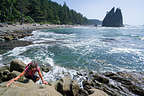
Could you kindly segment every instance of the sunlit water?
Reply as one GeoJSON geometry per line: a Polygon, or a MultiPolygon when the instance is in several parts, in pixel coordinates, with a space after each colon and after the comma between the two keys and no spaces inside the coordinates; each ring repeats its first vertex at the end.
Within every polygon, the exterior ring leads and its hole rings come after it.
{"type": "Polygon", "coordinates": [[[112,72],[123,71],[135,71],[139,72],[144,71],[144,26],[126,26],[128,27],[118,28],[95,27],[78,27],[72,28],[50,29],[45,29],[41,30],[33,31],[33,36],[23,38],[22,40],[32,41],[35,44],[24,47],[19,47],[15,48],[7,53],[0,55],[0,63],[7,63],[11,61],[12,59],[17,58],[27,63],[34,59],[38,60],[40,64],[45,64],[53,66],[53,70],[47,73],[44,73],[46,79],[49,75],[49,79],[52,80],[56,79],[62,76],[63,76],[64,72],[68,74],[70,73],[72,76],[77,72],[75,71],[84,70],[92,70],[97,72],[114,71],[112,72]]]}

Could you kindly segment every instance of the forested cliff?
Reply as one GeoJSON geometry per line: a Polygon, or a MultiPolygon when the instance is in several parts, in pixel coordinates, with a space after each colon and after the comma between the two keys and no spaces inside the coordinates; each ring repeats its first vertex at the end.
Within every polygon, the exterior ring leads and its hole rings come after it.
{"type": "Polygon", "coordinates": [[[59,4],[50,0],[0,0],[0,22],[23,22],[27,23],[40,22],[54,24],[85,24],[87,22],[87,18],[83,17],[82,14],[78,13],[77,12],[73,10],[68,8],[68,7],[65,2],[63,5],[61,5],[59,4]]]}

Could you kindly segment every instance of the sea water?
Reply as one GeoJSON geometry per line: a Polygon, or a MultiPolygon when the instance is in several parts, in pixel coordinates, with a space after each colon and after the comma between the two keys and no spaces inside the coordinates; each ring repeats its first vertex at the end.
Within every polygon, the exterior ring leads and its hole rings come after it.
{"type": "Polygon", "coordinates": [[[47,73],[43,73],[45,77],[49,79],[50,80],[56,80],[60,77],[65,76],[63,75],[69,74],[73,77],[78,71],[83,70],[90,70],[98,72],[104,72],[108,71],[112,72],[123,71],[133,71],[140,72],[144,71],[144,26],[127,26],[125,27],[118,28],[106,27],[83,27],[67,28],[45,29],[33,31],[33,36],[26,37],[20,40],[25,40],[34,42],[33,43],[33,44],[28,46],[22,47],[18,47],[0,56],[0,64],[3,60],[3,64],[7,64],[9,62],[13,59],[16,58],[21,60],[27,64],[28,63],[33,59],[38,60],[40,65],[43,64],[52,66],[53,70],[47,73]]]}

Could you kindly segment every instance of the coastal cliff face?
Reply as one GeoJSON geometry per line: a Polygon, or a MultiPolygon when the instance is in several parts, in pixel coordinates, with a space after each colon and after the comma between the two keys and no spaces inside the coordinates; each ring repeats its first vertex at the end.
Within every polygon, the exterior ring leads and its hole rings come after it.
{"type": "Polygon", "coordinates": [[[115,12],[115,8],[113,7],[106,15],[102,23],[102,26],[109,27],[123,27],[124,26],[123,23],[123,17],[121,11],[121,9],[117,8],[115,12]]]}

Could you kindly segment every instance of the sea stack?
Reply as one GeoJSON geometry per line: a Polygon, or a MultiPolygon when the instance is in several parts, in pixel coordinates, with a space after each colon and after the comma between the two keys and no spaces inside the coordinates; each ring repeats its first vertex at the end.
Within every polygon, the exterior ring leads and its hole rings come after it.
{"type": "Polygon", "coordinates": [[[123,17],[121,11],[121,9],[117,8],[115,12],[115,7],[113,7],[106,15],[102,23],[102,26],[109,27],[123,27],[124,26],[123,23],[123,17]]]}

